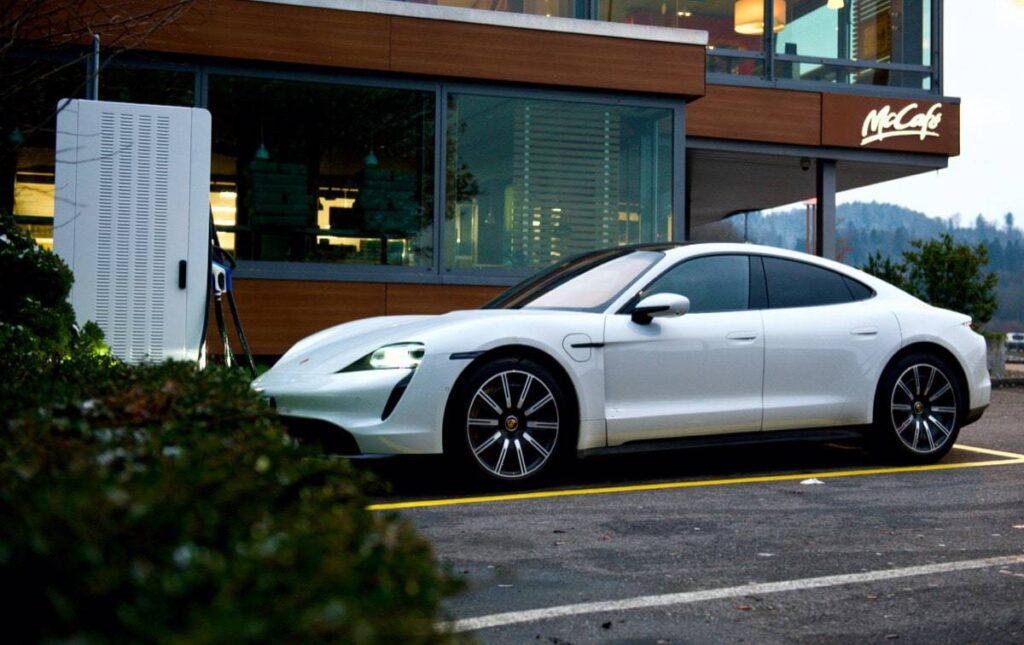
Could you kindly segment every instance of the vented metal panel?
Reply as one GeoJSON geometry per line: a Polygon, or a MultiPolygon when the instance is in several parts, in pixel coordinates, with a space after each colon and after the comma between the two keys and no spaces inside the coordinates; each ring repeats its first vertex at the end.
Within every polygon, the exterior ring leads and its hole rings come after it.
{"type": "Polygon", "coordinates": [[[204,110],[107,102],[69,101],[58,116],[55,228],[55,250],[68,262],[76,276],[71,298],[79,321],[95,320],[104,331],[113,354],[131,363],[162,361],[167,358],[197,358],[205,306],[208,259],[208,195],[210,143],[209,114],[204,110]],[[179,265],[183,260],[187,268],[184,285],[179,284],[179,265]]]}

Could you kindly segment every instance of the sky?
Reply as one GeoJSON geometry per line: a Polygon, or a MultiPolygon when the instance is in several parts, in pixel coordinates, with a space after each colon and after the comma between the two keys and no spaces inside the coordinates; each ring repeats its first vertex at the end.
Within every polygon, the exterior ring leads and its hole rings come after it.
{"type": "Polygon", "coordinates": [[[950,159],[949,168],[840,193],[837,202],[866,201],[890,202],[920,211],[930,216],[950,217],[960,214],[962,225],[970,225],[979,213],[992,222],[1002,223],[1005,212],[1014,212],[1017,222],[1024,222],[1024,0],[945,0],[944,21],[944,95],[961,98],[961,155],[950,159]]]}

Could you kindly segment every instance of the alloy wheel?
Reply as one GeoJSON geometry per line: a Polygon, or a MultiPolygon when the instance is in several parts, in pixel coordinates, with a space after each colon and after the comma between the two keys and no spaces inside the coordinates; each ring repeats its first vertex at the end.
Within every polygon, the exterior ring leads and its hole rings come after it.
{"type": "Polygon", "coordinates": [[[521,370],[504,370],[489,378],[477,389],[470,402],[466,423],[466,430],[470,449],[481,466],[492,475],[505,479],[520,479],[535,473],[552,457],[557,445],[560,425],[558,404],[547,384],[535,375],[521,370]]]}
{"type": "Polygon", "coordinates": [[[921,454],[931,454],[943,448],[952,436],[957,419],[957,404],[955,388],[945,373],[936,366],[926,363],[919,363],[908,367],[897,379],[890,398],[890,410],[892,425],[899,440],[912,451],[921,454]]]}

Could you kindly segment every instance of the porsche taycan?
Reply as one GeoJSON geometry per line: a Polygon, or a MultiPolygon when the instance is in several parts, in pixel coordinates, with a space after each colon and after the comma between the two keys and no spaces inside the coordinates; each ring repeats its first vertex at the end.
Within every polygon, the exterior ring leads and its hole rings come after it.
{"type": "Polygon", "coordinates": [[[658,450],[690,442],[769,441],[863,435],[905,461],[937,461],[951,449],[961,428],[979,418],[990,401],[985,339],[972,330],[969,316],[930,306],[887,283],[843,264],[799,253],[754,245],[716,243],[636,246],[596,251],[565,260],[513,287],[479,309],[436,315],[376,317],[338,325],[301,340],[254,383],[291,427],[316,427],[334,438],[343,451],[352,454],[445,454],[470,473],[498,480],[533,480],[556,471],[570,457],[621,450],[658,450]]]}

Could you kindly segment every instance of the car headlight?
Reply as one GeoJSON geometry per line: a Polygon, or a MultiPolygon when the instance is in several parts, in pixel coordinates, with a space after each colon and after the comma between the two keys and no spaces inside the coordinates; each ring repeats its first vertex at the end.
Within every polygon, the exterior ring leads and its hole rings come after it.
{"type": "Polygon", "coordinates": [[[414,369],[418,367],[424,355],[425,349],[423,343],[401,343],[381,347],[368,354],[340,371],[345,372],[381,369],[414,369]]]}

